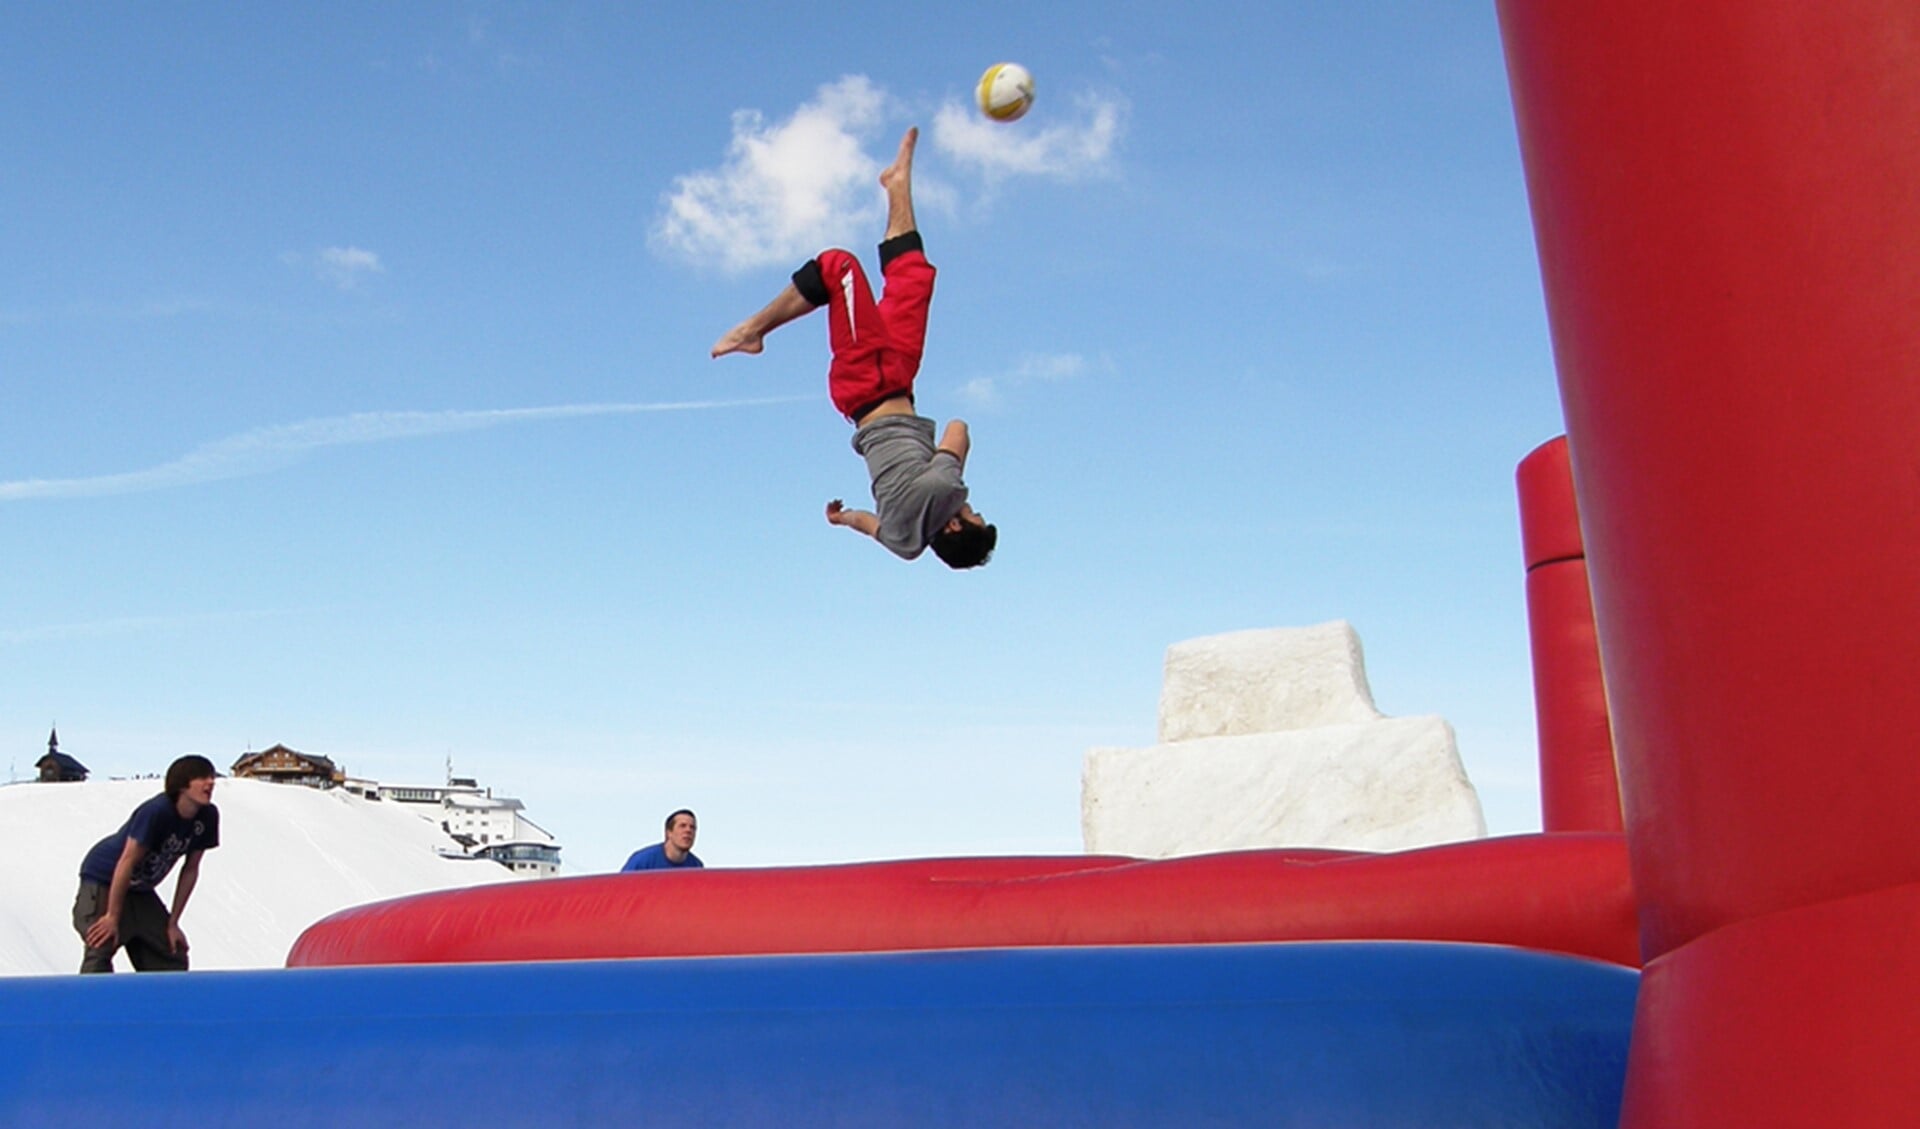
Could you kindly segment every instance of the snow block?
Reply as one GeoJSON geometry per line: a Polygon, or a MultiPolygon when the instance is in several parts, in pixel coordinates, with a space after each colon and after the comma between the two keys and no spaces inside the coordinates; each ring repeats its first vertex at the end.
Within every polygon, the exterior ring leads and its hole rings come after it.
{"type": "Polygon", "coordinates": [[[1088,753],[1083,781],[1083,831],[1088,852],[1157,857],[1271,846],[1313,846],[1344,850],[1390,851],[1483,837],[1485,826],[1479,803],[1460,761],[1450,726],[1439,716],[1426,716],[1290,732],[1204,739],[1144,749],[1094,749],[1088,753]]]}
{"type": "Polygon", "coordinates": [[[1255,734],[1379,720],[1366,679],[1359,637],[1347,622],[1337,621],[1311,627],[1252,630],[1205,637],[1170,646],[1165,659],[1157,739],[1164,744],[1201,738],[1255,734]]]}
{"type": "Polygon", "coordinates": [[[1359,638],[1349,623],[1336,621],[1311,627],[1244,631],[1177,643],[1167,652],[1159,718],[1160,745],[1145,749],[1097,748],[1088,752],[1083,770],[1082,823],[1085,850],[1157,858],[1207,852],[1282,847],[1393,851],[1485,836],[1481,806],[1461,764],[1452,728],[1438,716],[1386,720],[1375,707],[1366,678],[1359,638]]]}

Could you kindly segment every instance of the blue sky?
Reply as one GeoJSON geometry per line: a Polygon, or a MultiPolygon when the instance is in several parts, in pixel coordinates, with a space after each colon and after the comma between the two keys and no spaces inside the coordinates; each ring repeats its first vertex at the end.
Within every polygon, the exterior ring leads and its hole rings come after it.
{"type": "Polygon", "coordinates": [[[1495,833],[1538,828],[1535,753],[1513,465],[1562,428],[1508,94],[1490,3],[1315,3],[800,7],[631,4],[11,5],[0,51],[0,744],[25,775],[57,722],[65,749],[105,775],[157,771],[184,750],[225,762],[276,742],[333,756],[358,776],[432,781],[453,765],[525,801],[579,870],[611,869],[681,805],[701,811],[703,857],[739,865],[941,854],[1077,851],[1079,768],[1089,746],[1152,744],[1164,648],[1201,634],[1348,619],[1360,631],[1380,708],[1449,718],[1495,833]],[[865,474],[824,394],[825,327],[805,322],[773,335],[763,356],[709,361],[706,349],[821,245],[872,249],[882,212],[873,174],[917,122],[919,219],[941,279],[919,391],[923,412],[971,422],[973,502],[1002,532],[994,563],[969,574],[899,560],[820,516],[828,498],[865,499],[865,474]],[[1010,58],[1036,75],[1036,109],[1007,127],[967,113],[968,88],[987,65],[1010,58]]]}

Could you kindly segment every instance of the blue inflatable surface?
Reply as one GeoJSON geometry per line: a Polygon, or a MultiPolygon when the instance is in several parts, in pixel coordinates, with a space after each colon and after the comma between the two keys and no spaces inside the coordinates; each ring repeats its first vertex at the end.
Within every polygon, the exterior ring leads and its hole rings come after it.
{"type": "Polygon", "coordinates": [[[1638,975],[1618,966],[1491,946],[1366,942],[953,952],[321,969],[0,980],[0,1123],[17,1126],[97,1124],[291,1127],[364,1125],[1137,1126],[1537,1127],[1614,1129],[1638,975]]]}

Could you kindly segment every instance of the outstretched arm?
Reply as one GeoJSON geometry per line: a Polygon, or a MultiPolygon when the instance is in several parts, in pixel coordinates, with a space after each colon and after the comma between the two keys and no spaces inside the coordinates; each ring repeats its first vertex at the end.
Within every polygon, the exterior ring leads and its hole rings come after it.
{"type": "Polygon", "coordinates": [[[955,456],[963,472],[970,448],[970,435],[967,424],[962,420],[956,419],[949,422],[938,445],[938,450],[949,452],[955,456]]]}
{"type": "Polygon", "coordinates": [[[176,885],[166,930],[170,950],[176,954],[186,952],[189,948],[186,938],[179,925],[180,918],[195,887],[203,851],[196,850],[189,853],[183,861],[176,885]]]}
{"type": "Polygon", "coordinates": [[[877,537],[879,528],[878,516],[868,511],[846,509],[842,500],[834,499],[826,505],[826,519],[831,524],[843,526],[853,529],[870,537],[877,537]]]}
{"type": "Polygon", "coordinates": [[[105,911],[88,929],[84,938],[89,948],[101,948],[117,940],[117,929],[134,869],[147,853],[147,848],[129,835],[125,842],[110,883],[105,911]]]}

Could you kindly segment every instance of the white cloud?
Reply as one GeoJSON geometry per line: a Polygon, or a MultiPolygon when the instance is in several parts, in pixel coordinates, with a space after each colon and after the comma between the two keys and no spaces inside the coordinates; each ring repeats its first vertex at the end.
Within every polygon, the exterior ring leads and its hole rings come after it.
{"type": "Polygon", "coordinates": [[[560,405],[517,409],[372,412],[322,418],[253,430],[206,444],[172,461],[136,471],[68,479],[28,479],[0,482],[0,503],[32,499],[90,497],[152,491],[259,474],[293,463],[309,452],[328,447],[434,436],[529,422],[624,414],[715,409],[797,402],[810,397],[795,396],[744,400],[560,405]]]}
{"type": "Polygon", "coordinates": [[[1085,359],[1080,354],[1030,354],[1022,358],[1014,371],[1015,378],[1024,381],[1057,381],[1079,376],[1087,367],[1085,359]]]}
{"type": "Polygon", "coordinates": [[[865,76],[853,75],[824,86],[789,118],[769,125],[756,110],[735,113],[727,158],[720,168],[677,177],[650,235],[653,246],[729,272],[796,263],[826,246],[849,241],[862,228],[879,228],[885,210],[876,179],[882,164],[863,150],[863,142],[883,121],[888,95],[865,76]]]}
{"type": "Polygon", "coordinates": [[[1031,118],[1015,123],[998,123],[985,118],[970,105],[948,100],[935,115],[931,132],[932,143],[943,155],[994,183],[1011,176],[1040,176],[1064,181],[1111,173],[1114,154],[1124,129],[1126,103],[1118,98],[1084,95],[1075,100],[1075,119],[1059,124],[1036,129],[1031,118]]]}
{"type": "Polygon", "coordinates": [[[1007,371],[993,376],[975,377],[958,390],[962,399],[977,406],[991,406],[1000,403],[1003,389],[1039,382],[1055,382],[1077,378],[1087,370],[1088,365],[1084,357],[1078,354],[1027,354],[1007,371]]]}
{"type": "Polygon", "coordinates": [[[356,247],[329,247],[320,251],[317,258],[317,269],[321,278],[344,290],[353,289],[363,276],[384,273],[384,269],[376,253],[356,247]]]}
{"type": "MultiPolygon", "coordinates": [[[[765,267],[794,265],[823,247],[876,239],[884,218],[884,198],[876,183],[878,171],[893,157],[894,134],[879,138],[885,152],[877,158],[865,151],[899,104],[868,77],[852,74],[822,88],[788,117],[769,123],[758,110],[736,111],[726,158],[720,167],[679,176],[663,198],[649,238],[653,249],[732,273],[765,267]]],[[[1028,175],[1070,181],[1113,172],[1127,104],[1116,96],[1082,95],[1064,121],[1041,128],[1032,117],[1014,125],[989,122],[970,105],[953,99],[937,110],[925,140],[948,161],[990,190],[1008,178],[1028,175]]],[[[915,199],[921,211],[958,212],[961,190],[916,166],[915,199]]]]}

